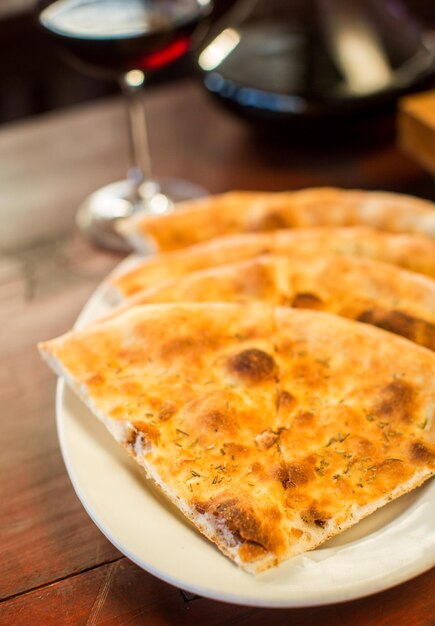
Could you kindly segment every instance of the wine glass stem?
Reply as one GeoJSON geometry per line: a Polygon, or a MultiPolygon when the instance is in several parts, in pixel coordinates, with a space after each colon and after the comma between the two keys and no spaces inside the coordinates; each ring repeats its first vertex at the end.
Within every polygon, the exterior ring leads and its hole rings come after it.
{"type": "Polygon", "coordinates": [[[128,173],[130,178],[134,180],[138,185],[151,179],[151,164],[146,123],[143,89],[142,88],[145,78],[143,73],[139,70],[133,70],[122,77],[120,81],[122,91],[125,97],[127,106],[131,159],[132,166],[128,173]]]}

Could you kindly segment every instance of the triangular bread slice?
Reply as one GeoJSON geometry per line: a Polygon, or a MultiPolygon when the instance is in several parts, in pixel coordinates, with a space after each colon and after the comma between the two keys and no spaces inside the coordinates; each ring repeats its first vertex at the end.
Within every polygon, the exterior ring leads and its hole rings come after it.
{"type": "Polygon", "coordinates": [[[152,247],[161,251],[173,250],[226,234],[254,231],[265,231],[286,228],[295,228],[319,226],[341,226],[364,225],[385,231],[419,233],[435,239],[435,210],[432,202],[407,195],[375,191],[351,190],[318,187],[289,192],[268,193],[260,192],[232,192],[181,203],[173,213],[158,216],[139,213],[120,225],[121,232],[139,249],[152,247]]]}
{"type": "Polygon", "coordinates": [[[271,254],[191,273],[159,283],[132,296],[112,312],[112,316],[137,304],[172,302],[230,302],[260,300],[276,305],[307,309],[321,310],[374,325],[403,336],[435,351],[435,280],[385,263],[359,257],[296,255],[290,254],[283,256],[271,254]]]}
{"type": "Polygon", "coordinates": [[[348,228],[313,228],[234,235],[227,236],[179,250],[162,254],[143,260],[135,267],[121,274],[116,273],[109,278],[109,282],[114,288],[113,299],[125,297],[161,281],[181,276],[189,272],[204,269],[238,261],[266,253],[289,254],[293,256],[301,254],[323,255],[328,254],[363,257],[385,262],[413,271],[435,277],[435,241],[416,235],[387,233],[364,227],[350,227],[348,228]]]}
{"type": "Polygon", "coordinates": [[[247,572],[259,572],[305,550],[310,550],[391,500],[420,485],[435,472],[434,422],[435,392],[435,354],[381,330],[324,313],[270,307],[264,304],[206,304],[138,306],[115,318],[39,345],[41,352],[56,372],[62,375],[151,478],[198,529],[247,572]]]}

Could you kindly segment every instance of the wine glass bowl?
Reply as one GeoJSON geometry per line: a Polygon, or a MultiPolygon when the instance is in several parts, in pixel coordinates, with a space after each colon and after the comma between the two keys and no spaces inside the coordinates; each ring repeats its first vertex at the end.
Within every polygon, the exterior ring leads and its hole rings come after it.
{"type": "Polygon", "coordinates": [[[193,47],[201,25],[209,14],[212,6],[212,0],[43,0],[37,3],[37,21],[47,35],[60,50],[69,62],[88,74],[117,81],[127,101],[132,165],[125,180],[115,182],[95,192],[84,201],[77,214],[77,224],[85,234],[99,244],[111,249],[128,250],[129,246],[117,232],[116,225],[118,221],[138,211],[147,211],[154,214],[171,211],[175,202],[205,195],[206,191],[200,185],[177,179],[158,180],[152,177],[143,101],[143,88],[150,73],[157,71],[183,56],[193,47]]]}
{"type": "Polygon", "coordinates": [[[145,71],[155,71],[182,56],[189,50],[193,34],[198,25],[208,14],[211,5],[209,0],[44,0],[39,5],[39,23],[68,56],[71,62],[78,64],[88,72],[108,77],[116,78],[132,69],[141,69],[145,71]]]}

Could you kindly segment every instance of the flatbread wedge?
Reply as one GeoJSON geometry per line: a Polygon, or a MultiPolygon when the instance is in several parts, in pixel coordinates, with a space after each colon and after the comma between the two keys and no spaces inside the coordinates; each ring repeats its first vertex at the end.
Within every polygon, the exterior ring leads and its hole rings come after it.
{"type": "Polygon", "coordinates": [[[115,274],[108,278],[108,283],[113,286],[113,292],[111,297],[114,302],[165,280],[184,275],[189,272],[223,265],[266,253],[289,254],[293,256],[311,254],[324,255],[333,254],[363,257],[385,262],[416,272],[435,277],[435,242],[427,238],[416,235],[387,233],[364,227],[351,227],[347,228],[313,228],[233,235],[223,237],[186,248],[147,258],[131,269],[121,274],[115,274]]]}
{"type": "Polygon", "coordinates": [[[108,321],[39,345],[42,354],[57,373],[62,375],[169,499],[226,555],[248,572],[259,572],[318,545],[388,502],[420,485],[435,472],[435,355],[426,349],[378,329],[324,313],[271,307],[265,304],[206,304],[138,306],[108,321]]]}
{"type": "Polygon", "coordinates": [[[184,202],[178,203],[176,212],[161,216],[163,220],[154,230],[155,217],[137,214],[118,223],[117,228],[122,235],[131,242],[134,248],[142,252],[171,250],[181,248],[197,242],[214,238],[219,235],[243,232],[244,228],[244,214],[261,199],[274,199],[275,193],[248,191],[232,191],[227,193],[209,196],[184,202]],[[186,229],[186,221],[194,217],[193,227],[196,234],[190,233],[190,227],[186,229]],[[170,226],[166,237],[163,233],[165,226],[163,222],[170,226]],[[181,221],[175,216],[183,214],[181,221]]]}
{"type": "Polygon", "coordinates": [[[406,195],[376,191],[348,190],[328,187],[324,188],[310,188],[297,191],[273,193],[231,192],[179,204],[175,212],[158,216],[137,214],[120,225],[121,232],[138,250],[151,248],[162,251],[173,250],[226,234],[241,232],[266,231],[287,228],[302,228],[320,226],[341,226],[364,225],[385,231],[419,233],[435,239],[435,210],[432,202],[406,195]]]}
{"type": "Polygon", "coordinates": [[[113,311],[112,316],[134,305],[164,302],[230,302],[260,300],[279,306],[320,310],[368,323],[405,337],[435,351],[435,280],[385,263],[357,257],[332,256],[294,255],[279,256],[271,254],[191,273],[159,283],[132,296],[113,311]]]}

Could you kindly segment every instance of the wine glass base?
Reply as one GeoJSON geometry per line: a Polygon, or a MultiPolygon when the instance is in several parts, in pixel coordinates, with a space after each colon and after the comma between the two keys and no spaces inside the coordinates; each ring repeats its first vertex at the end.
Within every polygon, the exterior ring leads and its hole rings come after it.
{"type": "Polygon", "coordinates": [[[104,248],[111,250],[128,252],[132,250],[131,245],[116,231],[116,225],[118,221],[139,212],[155,215],[171,212],[174,208],[175,203],[204,196],[209,193],[199,185],[182,180],[174,179],[167,179],[147,181],[138,187],[136,181],[125,179],[108,185],[91,194],[79,207],[76,217],[77,225],[86,238],[104,248]]]}

